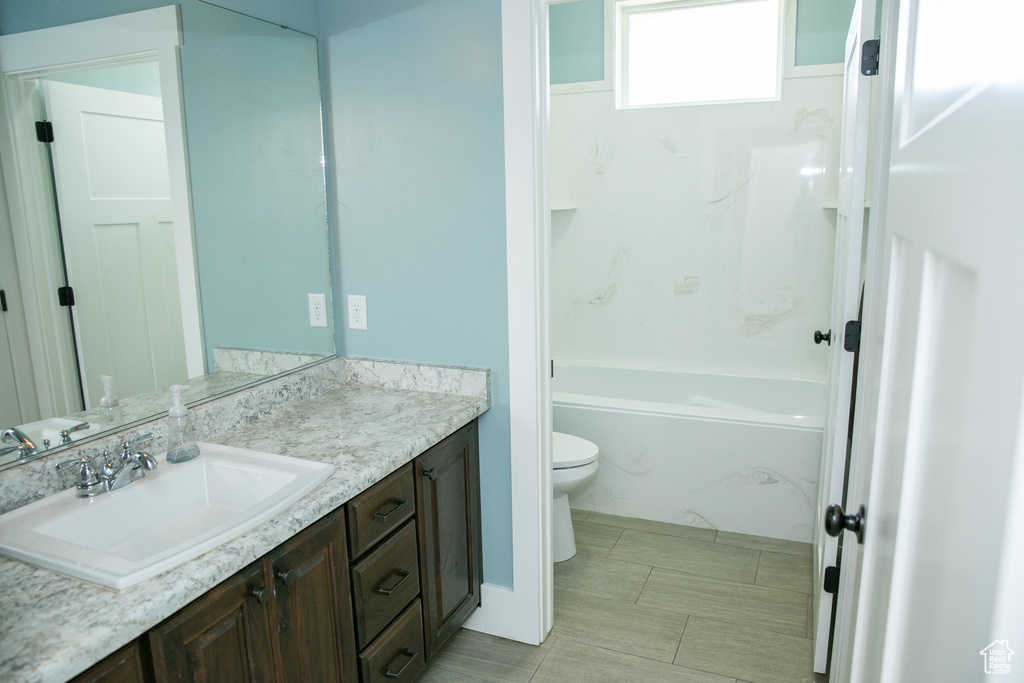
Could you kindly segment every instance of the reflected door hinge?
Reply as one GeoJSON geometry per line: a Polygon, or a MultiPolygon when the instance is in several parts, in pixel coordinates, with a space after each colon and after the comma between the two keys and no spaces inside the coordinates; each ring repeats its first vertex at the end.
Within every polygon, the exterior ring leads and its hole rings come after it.
{"type": "Polygon", "coordinates": [[[880,39],[865,41],[862,47],[862,52],[861,73],[866,76],[874,76],[878,74],[879,64],[880,39]]]}
{"type": "Polygon", "coordinates": [[[848,321],[845,326],[844,340],[843,344],[846,351],[855,353],[859,351],[861,332],[861,321],[857,320],[853,321],[848,321]]]}
{"type": "Polygon", "coordinates": [[[8,312],[8,307],[7,303],[6,294],[4,290],[0,290],[0,311],[4,312],[8,312]]]}
{"type": "Polygon", "coordinates": [[[837,594],[839,585],[839,580],[840,572],[838,566],[830,566],[825,568],[823,584],[823,590],[828,593],[833,594],[837,594]]]}
{"type": "Polygon", "coordinates": [[[37,140],[44,143],[51,143],[54,141],[54,137],[52,123],[47,121],[37,121],[35,124],[37,140]]]}
{"type": "Polygon", "coordinates": [[[58,297],[59,305],[67,307],[75,305],[75,300],[73,288],[69,286],[58,287],[57,293],[58,297]]]}
{"type": "Polygon", "coordinates": [[[553,359],[551,360],[550,361],[550,377],[554,379],[554,363],[553,359]]]}

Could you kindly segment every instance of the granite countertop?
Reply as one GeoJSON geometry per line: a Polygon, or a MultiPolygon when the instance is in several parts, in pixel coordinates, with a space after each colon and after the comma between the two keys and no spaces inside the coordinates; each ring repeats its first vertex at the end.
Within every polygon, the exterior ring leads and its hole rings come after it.
{"type": "MultiPolygon", "coordinates": [[[[330,362],[345,366],[309,398],[293,402],[255,419],[237,419],[234,427],[216,434],[200,434],[201,440],[328,463],[336,467],[329,479],[281,513],[247,533],[194,560],[123,591],[116,591],[0,556],[0,679],[7,681],[57,682],[69,679],[142,634],[212,588],[489,409],[486,371],[454,370],[476,376],[445,377],[443,368],[338,359],[330,362]]],[[[283,391],[272,382],[254,389],[268,395],[283,391]]],[[[235,404],[246,402],[244,393],[234,397],[235,404]]]]}

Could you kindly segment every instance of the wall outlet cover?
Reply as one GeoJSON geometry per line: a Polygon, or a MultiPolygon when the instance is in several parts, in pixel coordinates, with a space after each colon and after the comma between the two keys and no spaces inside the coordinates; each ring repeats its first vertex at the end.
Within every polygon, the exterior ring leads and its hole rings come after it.
{"type": "Polygon", "coordinates": [[[349,329],[367,330],[367,316],[366,299],[365,295],[348,295],[347,299],[348,303],[348,307],[349,329]]]}
{"type": "Polygon", "coordinates": [[[322,293],[308,293],[309,317],[311,327],[327,327],[326,295],[322,293]]]}

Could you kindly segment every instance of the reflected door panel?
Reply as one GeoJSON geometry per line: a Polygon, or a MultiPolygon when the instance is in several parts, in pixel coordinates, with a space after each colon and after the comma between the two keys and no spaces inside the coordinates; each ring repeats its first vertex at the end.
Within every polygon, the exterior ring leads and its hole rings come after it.
{"type": "Polygon", "coordinates": [[[50,81],[45,87],[48,115],[54,126],[53,158],[68,279],[77,299],[73,311],[80,368],[87,409],[96,406],[103,393],[99,375],[109,374],[115,377],[115,391],[124,397],[147,392],[187,379],[166,151],[160,98],[50,81]]]}

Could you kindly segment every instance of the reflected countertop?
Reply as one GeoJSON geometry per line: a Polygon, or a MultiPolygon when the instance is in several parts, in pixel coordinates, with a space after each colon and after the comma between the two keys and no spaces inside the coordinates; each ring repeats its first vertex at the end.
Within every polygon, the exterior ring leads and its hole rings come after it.
{"type": "MultiPolygon", "coordinates": [[[[119,592],[7,558],[0,559],[0,679],[7,681],[66,681],[156,625],[172,614],[487,410],[490,405],[487,371],[339,358],[205,404],[197,413],[196,427],[202,440],[333,464],[332,477],[277,516],[215,550],[145,582],[119,592]]],[[[0,493],[32,489],[42,495],[23,496],[23,502],[52,493],[53,481],[32,482],[53,467],[46,457],[39,468],[21,467],[1,473],[0,493]]]]}

